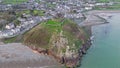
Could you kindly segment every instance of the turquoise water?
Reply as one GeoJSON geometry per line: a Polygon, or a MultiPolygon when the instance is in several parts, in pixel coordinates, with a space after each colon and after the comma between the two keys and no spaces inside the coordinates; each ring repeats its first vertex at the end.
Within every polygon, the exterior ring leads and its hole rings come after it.
{"type": "Polygon", "coordinates": [[[111,23],[107,24],[99,25],[93,27],[92,30],[94,37],[95,35],[94,41],[92,45],[85,56],[83,58],[81,63],[81,67],[78,68],[120,68],[120,14],[114,14],[114,16],[110,19],[107,20],[111,23]]]}

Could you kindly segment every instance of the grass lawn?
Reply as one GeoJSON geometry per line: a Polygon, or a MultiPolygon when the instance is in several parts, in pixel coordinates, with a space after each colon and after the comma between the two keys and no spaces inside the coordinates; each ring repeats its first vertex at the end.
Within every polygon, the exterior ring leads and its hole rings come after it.
{"type": "Polygon", "coordinates": [[[18,4],[29,1],[27,0],[3,0],[3,3],[6,4],[18,4]]]}
{"type": "Polygon", "coordinates": [[[52,26],[57,25],[61,25],[61,23],[59,22],[57,22],[53,20],[48,20],[46,24],[49,25],[54,25],[52,26]]]}
{"type": "Polygon", "coordinates": [[[44,16],[45,15],[45,11],[41,10],[34,10],[33,12],[33,16],[34,15],[44,16]]]}
{"type": "Polygon", "coordinates": [[[51,20],[49,20],[42,25],[43,26],[48,29],[51,31],[49,32],[57,32],[57,33],[61,32],[62,28],[62,23],[59,21],[55,19],[51,20]]]}
{"type": "Polygon", "coordinates": [[[17,37],[16,36],[11,38],[7,38],[2,42],[6,43],[10,43],[15,42],[15,41],[17,37]]]}

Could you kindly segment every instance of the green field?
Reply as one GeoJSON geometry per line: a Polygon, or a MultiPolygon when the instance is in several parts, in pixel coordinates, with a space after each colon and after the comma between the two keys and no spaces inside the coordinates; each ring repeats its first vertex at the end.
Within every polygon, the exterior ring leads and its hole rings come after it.
{"type": "Polygon", "coordinates": [[[6,4],[18,4],[29,1],[27,0],[3,0],[3,3],[6,4]]]}

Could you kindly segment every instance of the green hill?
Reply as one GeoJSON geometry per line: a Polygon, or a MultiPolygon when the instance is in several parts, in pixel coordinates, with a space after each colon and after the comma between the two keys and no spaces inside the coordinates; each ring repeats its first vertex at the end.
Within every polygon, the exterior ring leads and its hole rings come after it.
{"type": "Polygon", "coordinates": [[[57,59],[62,58],[60,57],[64,56],[68,58],[74,58],[72,57],[73,55],[75,59],[76,58],[78,57],[78,51],[79,49],[82,45],[83,44],[85,43],[89,36],[88,35],[83,29],[84,28],[79,28],[77,24],[76,24],[70,20],[66,19],[53,19],[43,22],[28,32],[24,35],[24,44],[25,44],[31,47],[36,47],[37,51],[39,49],[47,50],[46,49],[50,51],[50,54],[56,58],[57,59]]]}

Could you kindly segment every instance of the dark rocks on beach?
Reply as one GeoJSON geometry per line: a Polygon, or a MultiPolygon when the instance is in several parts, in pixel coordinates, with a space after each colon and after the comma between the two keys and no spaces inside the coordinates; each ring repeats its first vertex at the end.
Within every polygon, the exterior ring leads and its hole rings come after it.
{"type": "Polygon", "coordinates": [[[82,45],[80,49],[78,50],[79,58],[79,64],[81,62],[82,58],[83,55],[86,54],[86,53],[89,48],[91,44],[91,41],[89,40],[87,41],[86,42],[86,43],[82,45]]]}
{"type": "Polygon", "coordinates": [[[91,41],[89,40],[87,41],[86,42],[86,43],[82,45],[80,49],[78,51],[78,56],[75,58],[69,58],[65,57],[63,58],[62,56],[62,60],[65,64],[66,65],[68,66],[66,67],[72,68],[76,68],[74,67],[79,66],[82,59],[82,56],[86,54],[88,49],[89,49],[90,45],[91,45],[91,41]]]}

